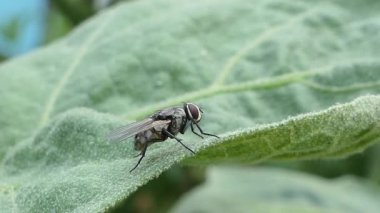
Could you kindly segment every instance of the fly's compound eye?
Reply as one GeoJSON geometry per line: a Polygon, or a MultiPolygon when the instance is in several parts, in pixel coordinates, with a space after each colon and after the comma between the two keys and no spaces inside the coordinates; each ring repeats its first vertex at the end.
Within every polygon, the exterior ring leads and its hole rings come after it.
{"type": "Polygon", "coordinates": [[[189,115],[191,119],[198,123],[201,119],[202,115],[202,113],[200,109],[197,105],[190,103],[186,104],[186,106],[187,114],[189,115]]]}

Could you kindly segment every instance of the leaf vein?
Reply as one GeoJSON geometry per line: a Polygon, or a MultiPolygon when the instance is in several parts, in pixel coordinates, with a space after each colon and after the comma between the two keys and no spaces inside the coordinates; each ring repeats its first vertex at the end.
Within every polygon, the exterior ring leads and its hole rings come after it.
{"type": "Polygon", "coordinates": [[[107,18],[109,19],[105,19],[101,25],[95,29],[94,33],[92,33],[79,49],[79,50],[76,56],[72,62],[64,72],[63,76],[58,83],[51,93],[46,103],[40,119],[38,127],[40,128],[46,124],[49,120],[50,116],[59,97],[70,78],[76,70],[79,65],[84,57],[85,57],[89,49],[89,46],[95,41],[109,21],[111,17],[107,18]]]}
{"type": "Polygon", "coordinates": [[[223,68],[222,71],[211,86],[215,87],[219,86],[223,84],[227,76],[231,73],[233,69],[238,63],[241,60],[250,52],[269,40],[280,31],[286,28],[291,26],[311,14],[311,11],[307,11],[296,16],[289,19],[285,22],[275,26],[268,29],[263,32],[251,42],[248,42],[248,44],[244,46],[228,59],[223,68]]]}
{"type": "MultiPolygon", "coordinates": [[[[209,87],[183,94],[183,95],[172,98],[141,108],[140,109],[130,113],[121,116],[128,119],[140,119],[152,112],[166,107],[172,106],[176,104],[190,100],[198,100],[204,98],[209,97],[223,93],[227,93],[240,92],[252,90],[258,90],[279,88],[280,87],[295,83],[305,83],[305,79],[330,71],[339,66],[343,66],[346,64],[367,63],[376,60],[371,58],[360,58],[355,60],[353,59],[349,61],[344,61],[324,66],[309,69],[305,71],[295,71],[291,73],[264,79],[255,80],[238,83],[227,85],[223,85],[216,87],[209,87]]],[[[359,86],[358,89],[362,89],[359,86]]]]}

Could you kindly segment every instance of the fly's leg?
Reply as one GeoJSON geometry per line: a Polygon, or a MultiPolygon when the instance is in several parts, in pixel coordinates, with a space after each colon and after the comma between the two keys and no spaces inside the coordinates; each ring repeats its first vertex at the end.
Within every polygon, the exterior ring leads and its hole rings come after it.
{"type": "Polygon", "coordinates": [[[134,167],[129,171],[131,172],[138,167],[138,166],[142,160],[144,158],[145,154],[146,151],[148,146],[147,143],[146,143],[143,148],[143,149],[140,154],[136,156],[136,157],[140,155],[141,155],[141,156],[138,161],[138,163],[134,166],[136,167],[134,167]]]}
{"type": "Polygon", "coordinates": [[[216,135],[215,135],[208,133],[203,132],[203,131],[197,123],[194,123],[201,133],[201,134],[211,136],[218,138],[221,138],[219,137],[216,135]]]}
{"type": "Polygon", "coordinates": [[[198,133],[194,131],[194,127],[193,127],[192,123],[190,123],[191,131],[195,134],[203,139],[204,137],[199,134],[198,133]]]}
{"type": "Polygon", "coordinates": [[[194,154],[196,153],[188,147],[180,141],[182,140],[176,137],[171,133],[167,130],[166,129],[162,129],[163,133],[167,135],[169,137],[176,140],[178,142],[188,150],[194,154]]]}

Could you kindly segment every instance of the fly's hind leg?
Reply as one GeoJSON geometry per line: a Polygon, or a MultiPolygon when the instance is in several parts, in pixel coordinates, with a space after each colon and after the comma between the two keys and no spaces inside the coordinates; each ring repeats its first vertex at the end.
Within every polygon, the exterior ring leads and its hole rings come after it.
{"type": "Polygon", "coordinates": [[[138,166],[142,160],[145,156],[146,151],[148,146],[147,143],[145,143],[143,148],[140,154],[134,157],[137,157],[141,155],[141,156],[138,161],[136,165],[135,164],[135,168],[134,166],[130,171],[131,172],[138,167],[138,166]]]}
{"type": "Polygon", "coordinates": [[[171,133],[167,130],[166,129],[162,129],[163,133],[167,135],[169,137],[176,140],[178,142],[184,147],[188,150],[194,154],[196,153],[180,141],[182,141],[182,140],[176,137],[171,133]]]}

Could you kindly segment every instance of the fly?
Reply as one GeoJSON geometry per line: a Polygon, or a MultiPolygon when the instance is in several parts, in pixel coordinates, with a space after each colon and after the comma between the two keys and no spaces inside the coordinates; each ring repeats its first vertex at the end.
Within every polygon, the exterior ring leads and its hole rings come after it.
{"type": "Polygon", "coordinates": [[[141,156],[135,166],[129,171],[131,172],[136,169],[144,157],[148,147],[152,144],[158,142],[163,142],[169,138],[174,139],[185,148],[194,154],[194,151],[181,142],[183,141],[175,136],[179,133],[184,134],[189,125],[192,132],[201,138],[205,135],[211,136],[219,138],[218,136],[204,132],[198,124],[201,120],[203,111],[196,105],[191,103],[186,103],[181,107],[175,107],[162,109],[144,120],[138,121],[118,128],[110,132],[108,136],[109,140],[114,141],[120,141],[125,140],[131,137],[134,137],[134,149],[137,151],[142,151],[135,157],[141,156]],[[200,134],[195,131],[194,126],[199,130],[200,134]]]}

